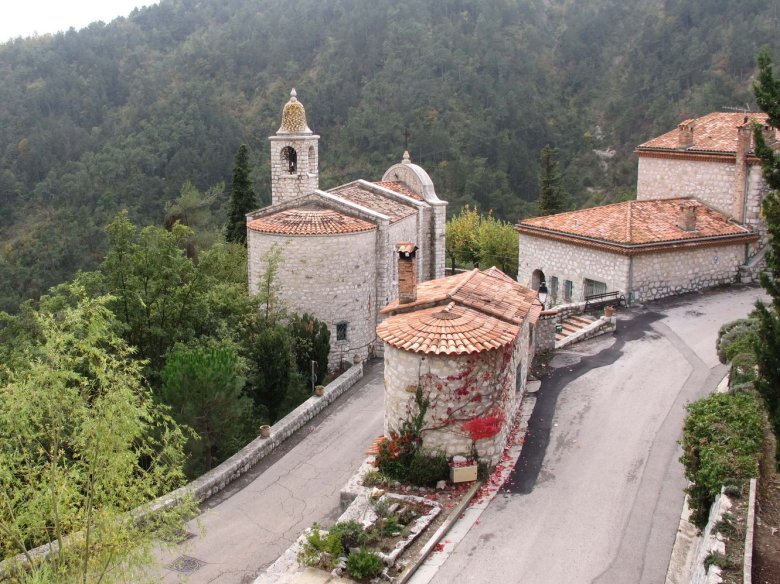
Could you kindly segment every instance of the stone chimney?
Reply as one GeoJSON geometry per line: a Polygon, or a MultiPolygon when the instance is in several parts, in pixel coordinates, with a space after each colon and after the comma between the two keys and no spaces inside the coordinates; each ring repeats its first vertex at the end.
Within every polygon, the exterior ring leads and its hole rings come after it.
{"type": "Polygon", "coordinates": [[[694,131],[695,119],[689,119],[680,123],[678,127],[678,147],[685,149],[690,148],[694,143],[694,131]]]}
{"type": "Polygon", "coordinates": [[[743,124],[737,127],[737,138],[735,154],[735,171],[734,196],[732,206],[731,218],[740,223],[745,221],[744,212],[747,182],[748,162],[747,158],[752,145],[753,126],[747,116],[745,116],[743,124]]]}
{"type": "Polygon", "coordinates": [[[686,201],[679,206],[679,213],[677,226],[681,229],[687,232],[691,232],[696,231],[696,214],[698,205],[692,201],[686,201]]]}
{"type": "Polygon", "coordinates": [[[395,249],[398,253],[398,275],[399,297],[399,304],[405,304],[413,302],[416,300],[417,277],[416,252],[418,248],[413,242],[398,242],[395,249]]]}

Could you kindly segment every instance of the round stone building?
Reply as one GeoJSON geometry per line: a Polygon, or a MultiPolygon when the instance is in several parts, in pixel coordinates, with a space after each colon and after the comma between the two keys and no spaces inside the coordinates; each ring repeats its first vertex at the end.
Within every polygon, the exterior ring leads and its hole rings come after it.
{"type": "MultiPolygon", "coordinates": [[[[478,270],[418,284],[410,294],[401,285],[400,298],[381,311],[387,318],[377,326],[377,334],[384,341],[385,415],[385,436],[390,436],[419,411],[421,399],[427,408],[422,432],[423,446],[426,450],[453,455],[474,456],[492,466],[498,463],[524,391],[528,370],[534,354],[533,329],[541,310],[537,293],[519,284],[494,267],[483,271],[478,270]]],[[[399,245],[399,270],[403,272],[403,263],[409,261],[409,247],[399,245]]]]}

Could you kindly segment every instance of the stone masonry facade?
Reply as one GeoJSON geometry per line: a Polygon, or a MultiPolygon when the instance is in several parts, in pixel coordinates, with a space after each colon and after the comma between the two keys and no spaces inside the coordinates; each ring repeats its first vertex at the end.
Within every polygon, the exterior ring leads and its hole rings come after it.
{"type": "Polygon", "coordinates": [[[520,269],[518,273],[518,282],[528,285],[532,280],[534,270],[541,270],[544,274],[550,295],[547,306],[584,301],[585,279],[606,283],[606,291],[619,291],[630,301],[647,301],[737,281],[739,267],[745,260],[746,244],[722,245],[693,248],[681,248],[629,255],[520,233],[520,269]],[[564,283],[567,279],[572,282],[573,293],[570,299],[563,298],[564,283]],[[552,277],[558,278],[558,293],[552,294],[552,277]]]}
{"type": "Polygon", "coordinates": [[[632,299],[636,301],[646,301],[689,292],[720,285],[735,283],[740,264],[744,261],[745,245],[738,245],[705,247],[696,249],[672,251],[637,255],[633,257],[633,284],[631,288],[632,299]]]}
{"type": "Polygon", "coordinates": [[[524,394],[529,365],[533,358],[534,349],[530,335],[530,325],[526,321],[513,345],[481,353],[466,355],[428,355],[406,351],[389,346],[385,346],[385,435],[389,437],[391,430],[398,430],[403,422],[416,412],[415,395],[418,386],[423,390],[423,397],[430,400],[423,432],[423,448],[432,452],[443,452],[449,457],[456,455],[470,456],[475,453],[479,460],[494,466],[498,463],[519,405],[524,394]],[[500,429],[492,436],[473,441],[468,429],[468,422],[474,418],[489,417],[500,411],[500,429]]]}
{"type": "Polygon", "coordinates": [[[262,275],[267,271],[266,254],[275,246],[281,250],[281,261],[276,283],[282,297],[290,304],[289,300],[294,294],[294,310],[300,313],[308,312],[327,324],[331,333],[330,368],[338,367],[342,362],[351,362],[355,354],[364,359],[372,353],[375,338],[376,316],[376,231],[321,237],[289,237],[263,234],[250,230],[248,244],[250,293],[257,294],[262,275]],[[346,340],[337,340],[338,323],[346,323],[346,340]]]}
{"type": "Polygon", "coordinates": [[[542,237],[538,237],[525,233],[520,233],[519,242],[519,267],[517,279],[522,285],[531,286],[535,269],[543,272],[550,296],[546,304],[550,306],[584,300],[584,282],[585,278],[606,283],[607,290],[627,290],[629,263],[628,257],[621,254],[542,237]],[[564,298],[564,288],[566,280],[572,282],[572,298],[564,298]],[[558,291],[552,290],[553,277],[558,278],[558,291]]]}
{"type": "Polygon", "coordinates": [[[639,156],[638,167],[637,200],[673,198],[691,196],[712,208],[750,227],[761,236],[755,244],[751,244],[749,252],[750,258],[767,244],[768,236],[765,223],[761,217],[761,203],[768,191],[768,187],[763,177],[761,168],[756,160],[748,160],[743,174],[745,185],[745,196],[744,209],[739,209],[737,218],[734,212],[734,193],[737,176],[737,166],[733,157],[729,159],[711,157],[687,158],[680,156],[643,154],[639,156]]]}

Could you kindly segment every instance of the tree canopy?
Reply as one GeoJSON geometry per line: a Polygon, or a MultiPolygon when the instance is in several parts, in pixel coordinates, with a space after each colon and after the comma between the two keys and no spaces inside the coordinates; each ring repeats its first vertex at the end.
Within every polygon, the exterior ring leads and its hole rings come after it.
{"type": "MultiPolygon", "coordinates": [[[[262,205],[270,202],[269,136],[276,131],[290,88],[296,86],[313,130],[320,134],[320,180],[324,189],[357,178],[375,180],[402,155],[406,127],[412,159],[428,171],[453,215],[466,204],[494,210],[496,218],[513,223],[534,212],[540,169],[538,153],[545,144],[557,145],[564,186],[575,206],[604,202],[635,187],[635,145],[676,126],[680,119],[754,101],[749,87],[757,48],[765,44],[778,48],[773,4],[760,0],[717,0],[628,3],[611,0],[580,2],[539,2],[531,0],[374,0],[300,0],[292,5],[274,0],[182,0],[145,7],[111,23],[0,44],[0,309],[16,310],[20,302],[101,263],[109,242],[102,229],[123,208],[137,225],[159,224],[187,181],[204,193],[220,183],[230,184],[234,158],[242,143],[251,155],[248,178],[262,205]]],[[[230,194],[218,188],[212,207],[227,210],[230,194]]]]}
{"type": "MultiPolygon", "coordinates": [[[[775,434],[780,439],[780,155],[765,141],[761,128],[756,128],[754,133],[757,153],[761,159],[764,176],[770,188],[762,204],[762,212],[770,235],[769,250],[766,254],[767,271],[760,275],[761,284],[773,299],[768,307],[762,302],[757,302],[756,309],[759,321],[757,340],[754,345],[758,364],[758,378],[755,386],[764,399],[775,434]]],[[[759,75],[755,85],[756,98],[761,109],[769,115],[769,124],[780,131],[780,81],[774,77],[770,55],[763,51],[759,56],[759,75]]],[[[776,454],[780,465],[780,448],[776,454]]]]}
{"type": "Polygon", "coordinates": [[[129,512],[153,498],[179,487],[183,483],[184,435],[163,406],[155,403],[129,346],[114,333],[108,297],[89,298],[81,287],[71,287],[75,305],[52,312],[41,311],[31,315],[40,334],[22,349],[26,364],[17,366],[0,386],[0,557],[27,555],[36,546],[52,543],[57,544],[46,567],[31,563],[34,570],[43,569],[51,581],[99,581],[120,573],[129,578],[146,561],[156,537],[180,529],[185,515],[192,511],[191,503],[158,513],[154,521],[140,522],[129,512]]]}

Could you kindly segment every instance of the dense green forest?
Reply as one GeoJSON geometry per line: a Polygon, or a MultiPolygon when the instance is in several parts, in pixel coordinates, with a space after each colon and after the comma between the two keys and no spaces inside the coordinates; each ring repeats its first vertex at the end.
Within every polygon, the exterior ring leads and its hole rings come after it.
{"type": "MultiPolygon", "coordinates": [[[[538,189],[539,153],[547,143],[556,148],[566,191],[577,206],[609,200],[633,190],[636,164],[632,149],[639,143],[674,126],[681,118],[752,103],[751,84],[758,49],[766,45],[776,54],[780,0],[640,0],[631,3],[620,0],[305,0],[164,0],[107,24],[97,23],[83,30],[14,41],[0,45],[0,309],[15,310],[21,298],[34,298],[81,269],[94,269],[107,252],[105,228],[122,208],[137,225],[162,224],[170,204],[188,180],[201,192],[230,181],[234,155],[242,142],[248,144],[255,190],[263,203],[269,201],[267,137],[278,129],[281,108],[294,85],[307,108],[310,126],[321,135],[321,183],[325,188],[359,177],[378,179],[386,166],[400,159],[407,127],[412,158],[430,172],[441,197],[451,201],[451,213],[468,204],[512,222],[533,211],[538,189]]],[[[212,202],[215,212],[226,213],[228,193],[219,189],[212,202]]]]}

